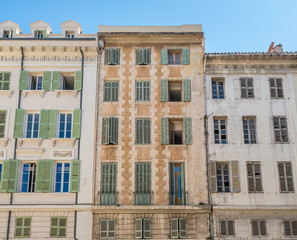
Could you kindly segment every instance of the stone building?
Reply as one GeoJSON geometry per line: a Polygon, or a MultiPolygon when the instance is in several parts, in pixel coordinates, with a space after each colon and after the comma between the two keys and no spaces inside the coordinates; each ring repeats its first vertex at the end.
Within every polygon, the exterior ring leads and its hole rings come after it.
{"type": "Polygon", "coordinates": [[[204,102],[203,77],[204,39],[201,25],[183,25],[176,27],[121,27],[99,26],[98,41],[100,47],[99,66],[99,95],[97,136],[95,200],[93,226],[93,239],[113,238],[120,239],[150,238],[155,239],[186,238],[191,239],[206,239],[209,235],[209,213],[206,168],[206,156],[204,132],[204,117],[205,113],[204,102]]]}
{"type": "Polygon", "coordinates": [[[39,21],[30,24],[31,30],[30,34],[23,34],[19,26],[10,21],[0,23],[0,180],[0,239],[26,238],[37,239],[57,238],[64,237],[68,239],[91,239],[92,225],[91,207],[93,198],[93,182],[94,142],[97,63],[97,43],[95,34],[82,34],[80,24],[72,21],[68,21],[61,24],[62,34],[53,34],[49,24],[39,21]]]}

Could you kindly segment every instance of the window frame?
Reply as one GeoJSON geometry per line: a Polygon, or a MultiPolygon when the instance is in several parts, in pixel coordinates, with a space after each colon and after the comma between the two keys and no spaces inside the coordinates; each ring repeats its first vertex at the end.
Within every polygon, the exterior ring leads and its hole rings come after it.
{"type": "Polygon", "coordinates": [[[244,116],[242,117],[243,131],[243,136],[244,144],[257,144],[257,132],[256,117],[254,116],[244,116]],[[252,129],[251,130],[251,126],[250,121],[253,120],[254,122],[254,129],[252,129]],[[255,139],[252,139],[252,136],[251,131],[252,131],[254,130],[255,134],[255,139]],[[247,128],[243,127],[245,126],[244,121],[247,121],[247,125],[246,123],[247,128]],[[245,129],[247,132],[247,134],[245,134],[245,129]],[[246,138],[247,135],[247,140],[246,138]]]}
{"type": "Polygon", "coordinates": [[[168,49],[168,65],[182,65],[182,49],[168,49]],[[172,55],[172,62],[170,62],[170,58],[172,55]],[[180,57],[177,57],[178,56],[180,57]]]}
{"type": "Polygon", "coordinates": [[[58,135],[57,133],[58,138],[63,139],[70,139],[72,138],[73,126],[73,112],[64,112],[60,111],[62,112],[58,112],[58,125],[57,130],[58,128],[58,135]],[[65,114],[64,131],[63,129],[64,133],[62,138],[61,136],[61,115],[62,115],[65,114]],[[71,122],[70,127],[71,125],[70,131],[68,128],[67,130],[68,118],[67,120],[69,114],[70,116],[71,114],[71,122]],[[67,131],[71,133],[70,137],[67,137],[67,131]]]}
{"type": "Polygon", "coordinates": [[[2,138],[6,138],[7,134],[7,127],[8,123],[7,125],[8,115],[8,110],[6,109],[0,109],[0,113],[3,112],[5,112],[5,117],[4,121],[6,122],[2,123],[0,121],[0,127],[3,126],[3,137],[1,137],[1,132],[0,135],[0,139],[2,138]]]}
{"type": "Polygon", "coordinates": [[[38,74],[30,74],[29,79],[29,90],[35,91],[39,91],[43,90],[43,75],[41,74],[42,75],[38,74]],[[32,78],[35,77],[36,77],[36,84],[35,88],[32,87],[35,87],[31,85],[33,84],[32,82],[32,78]],[[38,86],[39,82],[41,82],[41,86],[38,86]]]}
{"type": "Polygon", "coordinates": [[[15,224],[14,237],[17,238],[31,238],[31,229],[32,221],[32,217],[16,217],[15,220],[15,224]],[[24,236],[24,234],[25,228],[29,228],[29,236],[24,236]],[[22,225],[21,227],[17,226],[17,221],[19,220],[22,219],[22,225]],[[27,218],[28,219],[30,220],[30,226],[25,226],[25,222],[27,218]],[[17,229],[21,229],[21,235],[19,236],[16,235],[17,229]]]}
{"type": "Polygon", "coordinates": [[[219,100],[217,99],[221,100],[219,99],[225,99],[225,78],[211,78],[211,87],[212,99],[219,100]],[[220,95],[221,89],[220,91],[219,84],[220,83],[222,83],[222,86],[223,96],[220,95]],[[215,84],[215,90],[214,87],[214,82],[215,84]],[[214,92],[215,94],[216,92],[216,98],[215,96],[214,92]]]}
{"type": "Polygon", "coordinates": [[[100,219],[100,226],[99,230],[101,231],[99,231],[100,239],[116,239],[116,219],[100,219]],[[102,237],[102,222],[105,221],[107,222],[107,228],[106,232],[107,236],[106,237],[102,237]],[[110,222],[114,222],[114,237],[110,237],[110,230],[109,228],[110,222]]]}
{"type": "Polygon", "coordinates": [[[255,99],[254,86],[254,79],[250,77],[241,77],[240,80],[241,99],[255,99]],[[252,96],[249,96],[249,90],[253,91],[252,92],[252,96]],[[250,88],[248,85],[250,80],[252,84],[252,85],[250,88]],[[246,96],[243,96],[243,91],[244,91],[246,96]],[[245,86],[243,86],[243,85],[243,80],[245,84],[245,86]]]}
{"type": "Polygon", "coordinates": [[[20,187],[19,192],[24,193],[34,193],[36,188],[36,184],[37,162],[35,161],[25,161],[21,163],[21,172],[20,187]],[[29,180],[25,181],[24,173],[25,169],[25,165],[29,165],[28,175],[27,179],[29,180]],[[24,191],[25,185],[27,185],[26,189],[28,190],[24,191]],[[30,174],[32,174],[31,172],[33,171],[33,175],[30,174]]]}
{"type": "Polygon", "coordinates": [[[284,99],[284,93],[283,80],[284,79],[275,77],[271,77],[268,80],[269,82],[270,98],[273,99],[284,99]],[[281,87],[279,87],[278,88],[277,83],[279,79],[281,83],[281,87]],[[271,83],[272,79],[274,82],[274,86],[275,87],[271,86],[271,83]],[[272,90],[274,91],[275,95],[276,96],[272,96],[272,90]],[[281,90],[281,94],[279,94],[278,90],[280,89],[281,90]],[[279,96],[280,95],[282,96],[279,96]]]}
{"type": "Polygon", "coordinates": [[[150,145],[151,143],[151,119],[149,118],[136,118],[135,121],[135,145],[150,145]]]}
{"type": "Polygon", "coordinates": [[[55,172],[54,179],[54,191],[52,192],[59,193],[68,193],[70,192],[70,188],[71,180],[70,182],[71,172],[71,162],[65,161],[62,162],[60,161],[54,163],[54,174],[55,172]],[[67,188],[68,186],[68,191],[64,191],[64,186],[65,182],[67,184],[64,179],[67,172],[65,173],[65,164],[69,164],[68,169],[69,167],[68,176],[68,183],[67,188]],[[57,182],[57,177],[58,171],[57,173],[58,168],[57,164],[62,164],[61,178],[61,182],[57,182]],[[60,191],[57,191],[57,184],[60,184],[60,191]]]}
{"type": "Polygon", "coordinates": [[[216,162],[216,177],[217,193],[231,193],[232,191],[231,186],[232,188],[232,176],[230,167],[230,163],[228,162],[216,162]],[[219,191],[219,186],[218,173],[218,166],[220,166],[221,164],[221,169],[219,169],[222,172],[221,177],[222,187],[222,191],[219,191]],[[227,166],[228,173],[228,177],[229,187],[225,186],[226,181],[225,180],[225,167],[227,166]],[[226,191],[226,188],[229,188],[229,191],[226,191]]]}
{"type": "Polygon", "coordinates": [[[262,163],[259,161],[250,161],[246,162],[247,175],[248,193],[263,193],[264,191],[263,180],[262,167],[262,163]],[[256,176],[255,169],[255,165],[258,164],[259,164],[259,169],[260,173],[259,176],[256,176]],[[251,164],[252,166],[252,176],[249,176],[248,171],[248,164],[251,164]],[[252,177],[253,183],[253,190],[250,190],[249,187],[249,179],[251,179],[252,177]],[[257,190],[257,179],[260,179],[261,189],[262,190],[257,190]]]}
{"type": "Polygon", "coordinates": [[[297,229],[297,219],[284,219],[282,220],[283,228],[283,236],[286,238],[296,238],[297,236],[297,230],[296,230],[296,234],[294,236],[294,232],[293,223],[291,222],[296,222],[296,229],[297,229]],[[290,228],[290,235],[287,235],[286,232],[286,222],[289,222],[290,228]]]}
{"type": "Polygon", "coordinates": [[[251,231],[252,237],[264,238],[268,236],[267,221],[266,219],[253,219],[249,220],[251,221],[251,231]],[[257,222],[258,235],[255,235],[253,229],[254,231],[253,225],[254,227],[254,221],[257,222]],[[261,222],[264,222],[265,224],[265,235],[262,235],[261,226],[261,222]]]}
{"type": "Polygon", "coordinates": [[[214,144],[228,144],[228,127],[227,122],[228,124],[228,118],[223,116],[214,116],[213,118],[213,122],[214,138],[214,144]],[[223,120],[225,121],[225,128],[226,129],[222,129],[222,125],[224,125],[220,122],[223,120]],[[215,130],[215,121],[218,121],[218,129],[216,129],[215,130]],[[218,141],[217,143],[216,140],[216,135],[218,135],[219,136],[218,141]],[[225,139],[222,139],[222,135],[223,136],[225,135],[226,137],[225,139]],[[215,133],[216,130],[220,131],[219,132],[218,134],[215,133]],[[221,132],[225,130],[225,134],[221,134],[223,133],[221,132]],[[225,142],[223,142],[223,140],[227,141],[225,142]]]}
{"type": "Polygon", "coordinates": [[[0,80],[0,91],[6,91],[10,90],[10,84],[11,76],[11,72],[0,72],[0,76],[2,76],[0,80]],[[4,89],[4,84],[7,83],[8,83],[8,89],[4,89]],[[9,75],[8,76],[9,76],[8,78],[10,79],[6,80],[5,81],[5,76],[9,75]]]}
{"type": "Polygon", "coordinates": [[[25,119],[24,123],[25,125],[23,135],[24,138],[29,139],[35,139],[39,138],[40,127],[40,123],[41,113],[36,111],[26,111],[24,115],[25,115],[25,119]],[[30,135],[28,138],[27,136],[29,120],[28,121],[29,115],[33,115],[32,118],[32,128],[30,134],[30,135]],[[34,137],[34,132],[37,130],[34,130],[34,125],[37,124],[38,128],[37,133],[37,137],[34,137]],[[36,117],[38,114],[38,125],[36,121],[36,117]]]}
{"type": "Polygon", "coordinates": [[[293,177],[294,173],[293,166],[292,162],[284,161],[281,161],[277,162],[278,173],[279,177],[279,187],[280,193],[293,193],[295,192],[294,175],[293,177]],[[287,164],[290,164],[291,170],[291,172],[292,176],[288,177],[287,174],[287,164]],[[281,187],[281,177],[283,177],[285,182],[285,186],[286,190],[282,190],[281,187]],[[288,178],[291,178],[292,180],[292,186],[293,190],[289,191],[288,180],[288,178]],[[284,176],[280,176],[279,165],[282,164],[283,166],[284,176]]]}
{"type": "Polygon", "coordinates": [[[57,216],[59,217],[51,217],[50,222],[50,229],[49,238],[67,238],[67,217],[57,216]],[[56,228],[57,230],[57,234],[54,236],[51,235],[51,232],[53,228],[56,228]],[[65,236],[61,236],[60,231],[60,229],[64,229],[65,231],[65,236]],[[57,226],[53,226],[52,223],[53,223],[53,219],[57,219],[57,226]],[[61,224],[61,220],[65,220],[65,226],[60,226],[61,224]]]}
{"type": "Polygon", "coordinates": [[[143,80],[135,80],[135,101],[138,102],[149,102],[151,101],[150,97],[151,85],[151,81],[143,80]]]}
{"type": "Polygon", "coordinates": [[[225,238],[231,237],[234,238],[236,237],[235,220],[236,219],[219,219],[219,227],[220,231],[219,232],[219,236],[225,238]],[[224,236],[222,233],[222,222],[224,222],[225,228],[226,229],[226,233],[224,236]],[[229,223],[230,222],[232,222],[233,228],[233,234],[230,234],[229,223]]]}

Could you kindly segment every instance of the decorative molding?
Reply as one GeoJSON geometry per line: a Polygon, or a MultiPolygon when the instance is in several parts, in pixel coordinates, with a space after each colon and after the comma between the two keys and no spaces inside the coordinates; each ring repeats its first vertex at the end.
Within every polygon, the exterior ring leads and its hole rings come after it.
{"type": "Polygon", "coordinates": [[[26,142],[37,142],[38,146],[40,147],[42,143],[42,140],[44,139],[40,138],[20,138],[19,137],[18,142],[19,147],[22,147],[23,143],[26,142]]]}
{"type": "Polygon", "coordinates": [[[74,147],[76,139],[77,138],[52,138],[52,146],[55,147],[57,142],[57,141],[66,142],[71,142],[72,147],[74,147]]]}
{"type": "Polygon", "coordinates": [[[37,148],[33,148],[27,149],[28,148],[23,148],[21,149],[16,149],[17,157],[17,159],[22,159],[26,160],[27,159],[34,160],[41,159],[42,155],[43,152],[44,154],[45,149],[41,148],[35,149],[37,148]]]}
{"type": "Polygon", "coordinates": [[[0,149],[0,160],[6,160],[7,156],[7,149],[0,149]]]}
{"type": "Polygon", "coordinates": [[[4,147],[8,147],[7,146],[9,139],[10,138],[0,138],[0,142],[3,142],[4,147]]]}
{"type": "Polygon", "coordinates": [[[60,159],[58,160],[65,159],[74,159],[74,149],[56,149],[52,151],[52,158],[55,159],[60,159]]]}

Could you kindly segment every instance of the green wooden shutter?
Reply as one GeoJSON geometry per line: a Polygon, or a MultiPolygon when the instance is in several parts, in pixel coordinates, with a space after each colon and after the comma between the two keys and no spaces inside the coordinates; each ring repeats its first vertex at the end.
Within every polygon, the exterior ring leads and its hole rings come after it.
{"type": "Polygon", "coordinates": [[[111,239],[115,239],[116,227],[116,221],[114,219],[110,219],[108,222],[108,237],[106,238],[111,239]]]}
{"type": "Polygon", "coordinates": [[[78,192],[79,190],[79,186],[80,170],[80,160],[72,160],[71,163],[71,168],[70,185],[70,192],[78,192]]]}
{"type": "Polygon", "coordinates": [[[13,36],[13,30],[11,28],[9,31],[9,38],[12,38],[13,36]]]}
{"type": "Polygon", "coordinates": [[[190,64],[190,53],[189,49],[182,49],[182,64],[190,64]]]}
{"type": "Polygon", "coordinates": [[[19,160],[12,159],[10,160],[9,161],[9,175],[7,188],[7,192],[16,192],[18,176],[18,170],[19,160]]]}
{"type": "Polygon", "coordinates": [[[150,163],[136,163],[135,168],[136,166],[135,181],[135,204],[138,205],[150,205],[151,203],[151,167],[150,163]]]}
{"type": "Polygon", "coordinates": [[[120,49],[114,48],[112,51],[113,60],[113,64],[115,65],[119,65],[120,63],[120,49]]]}
{"type": "Polygon", "coordinates": [[[167,118],[162,118],[161,121],[161,144],[169,144],[169,119],[167,118]]]}
{"type": "Polygon", "coordinates": [[[161,49],[161,54],[160,52],[161,58],[161,64],[168,64],[168,49],[161,49]]]}
{"type": "Polygon", "coordinates": [[[10,161],[8,160],[3,160],[2,165],[2,174],[0,184],[0,192],[7,192],[8,190],[9,173],[10,161]]]}
{"type": "Polygon", "coordinates": [[[14,132],[14,138],[20,138],[22,137],[23,129],[24,112],[24,110],[22,109],[16,109],[15,121],[14,132]]]}
{"type": "Polygon", "coordinates": [[[48,132],[48,138],[55,138],[56,136],[56,124],[57,114],[57,110],[53,109],[52,109],[50,110],[49,111],[49,115],[48,132]]]}
{"type": "Polygon", "coordinates": [[[216,162],[214,161],[210,161],[209,169],[210,179],[210,191],[213,192],[217,192],[217,188],[216,175],[216,162]]]}
{"type": "Polygon", "coordinates": [[[161,102],[165,102],[168,101],[168,81],[167,79],[163,79],[162,81],[161,79],[161,102]]]}
{"type": "Polygon", "coordinates": [[[180,218],[179,221],[179,228],[180,238],[187,238],[187,220],[184,218],[180,218]]]}
{"type": "Polygon", "coordinates": [[[192,119],[190,118],[184,118],[184,130],[185,136],[184,134],[185,144],[192,144],[192,119]]]}
{"type": "Polygon", "coordinates": [[[28,71],[21,71],[20,74],[19,89],[20,90],[26,90],[27,88],[28,79],[29,75],[28,71]]]}
{"type": "Polygon", "coordinates": [[[191,80],[188,79],[184,79],[183,82],[183,99],[186,103],[187,102],[191,101],[191,80]]]}
{"type": "Polygon", "coordinates": [[[105,65],[109,65],[111,62],[110,58],[111,60],[110,54],[111,56],[111,49],[105,49],[105,62],[104,60],[105,64],[105,65]]]}
{"type": "Polygon", "coordinates": [[[100,239],[107,239],[108,237],[108,220],[106,219],[100,219],[100,239]]]}
{"type": "Polygon", "coordinates": [[[240,192],[240,186],[239,169],[239,162],[237,161],[231,161],[232,177],[233,192],[240,192]]]}
{"type": "Polygon", "coordinates": [[[173,239],[177,239],[179,236],[178,231],[179,233],[178,229],[179,231],[178,224],[178,218],[173,218],[172,217],[170,226],[171,238],[173,239]]]}
{"type": "Polygon", "coordinates": [[[107,118],[103,118],[102,121],[102,144],[105,145],[109,144],[109,138],[110,124],[109,126],[110,122],[109,117],[105,117],[107,118]]]}
{"type": "Polygon", "coordinates": [[[57,71],[55,71],[53,72],[52,87],[52,91],[59,90],[60,88],[60,84],[61,72],[57,71]]]}
{"type": "Polygon", "coordinates": [[[44,160],[38,160],[37,163],[36,173],[35,188],[35,192],[41,193],[43,188],[43,183],[44,167],[44,160]]]}
{"type": "Polygon", "coordinates": [[[135,219],[135,238],[137,239],[141,239],[143,238],[143,234],[141,233],[143,233],[142,224],[142,220],[141,218],[139,219],[135,219]]]}
{"type": "Polygon", "coordinates": [[[186,196],[185,181],[185,170],[184,163],[182,163],[181,166],[181,201],[182,203],[180,204],[185,205],[186,203],[186,196]]]}
{"type": "Polygon", "coordinates": [[[44,29],[43,32],[43,38],[47,38],[47,29],[44,29]]]}
{"type": "Polygon", "coordinates": [[[103,205],[115,205],[116,203],[116,192],[117,186],[116,188],[117,176],[117,164],[115,163],[102,163],[101,168],[101,185],[100,204],[103,205]]]}
{"type": "Polygon", "coordinates": [[[43,71],[43,76],[42,89],[46,91],[50,91],[51,79],[51,72],[49,71],[45,71],[44,73],[43,71]]]}
{"type": "Polygon", "coordinates": [[[118,144],[118,118],[116,117],[110,117],[110,130],[109,135],[110,133],[109,139],[110,137],[110,143],[113,144],[118,144]]]}
{"type": "Polygon", "coordinates": [[[141,53],[140,50],[142,49],[137,49],[135,50],[136,60],[136,65],[137,65],[141,64],[141,60],[140,57],[141,53]]]}
{"type": "Polygon", "coordinates": [[[81,109],[75,109],[73,112],[73,117],[72,134],[72,138],[80,138],[81,122],[81,109]]]}
{"type": "Polygon", "coordinates": [[[112,82],[112,97],[111,101],[117,102],[118,101],[119,89],[119,82],[112,82]]]}
{"type": "Polygon", "coordinates": [[[51,192],[52,178],[53,161],[51,160],[38,160],[37,163],[36,177],[35,186],[35,192],[51,192]]]}
{"type": "Polygon", "coordinates": [[[34,33],[34,38],[38,38],[38,30],[35,30],[34,33]]]}
{"type": "Polygon", "coordinates": [[[143,238],[146,239],[150,239],[151,237],[151,219],[143,219],[143,238]]]}
{"type": "Polygon", "coordinates": [[[108,81],[104,81],[104,96],[103,101],[106,102],[110,102],[112,97],[111,92],[112,94],[112,82],[108,81]]]}
{"type": "Polygon", "coordinates": [[[82,71],[77,71],[76,70],[75,75],[74,90],[82,90],[82,71]]]}
{"type": "Polygon", "coordinates": [[[40,112],[39,130],[39,138],[47,139],[48,137],[48,126],[49,114],[49,110],[44,110],[43,108],[40,112]]]}
{"type": "Polygon", "coordinates": [[[66,238],[67,224],[67,218],[65,217],[60,217],[59,220],[59,231],[58,235],[61,239],[62,237],[66,238]]]}
{"type": "Polygon", "coordinates": [[[175,173],[174,168],[175,170],[175,164],[173,163],[169,163],[169,191],[170,205],[175,205],[175,199],[176,191],[175,193],[176,188],[175,181],[175,173]]]}

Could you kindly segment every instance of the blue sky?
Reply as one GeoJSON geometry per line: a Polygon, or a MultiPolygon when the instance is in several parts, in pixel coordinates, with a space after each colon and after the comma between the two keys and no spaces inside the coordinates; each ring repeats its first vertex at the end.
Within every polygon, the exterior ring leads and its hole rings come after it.
{"type": "Polygon", "coordinates": [[[4,11],[1,11],[0,22],[8,20],[18,23],[24,33],[30,33],[29,23],[39,20],[49,23],[54,33],[60,33],[61,31],[59,24],[70,19],[80,23],[84,33],[96,33],[99,25],[123,26],[162,25],[202,24],[203,29],[206,41],[206,52],[243,52],[266,51],[273,40],[277,44],[282,43],[285,51],[297,51],[297,0],[187,0],[152,0],[148,1],[134,0],[115,0],[111,1],[95,0],[45,0],[41,1],[33,0],[1,0],[1,9],[8,9],[4,11]]]}

